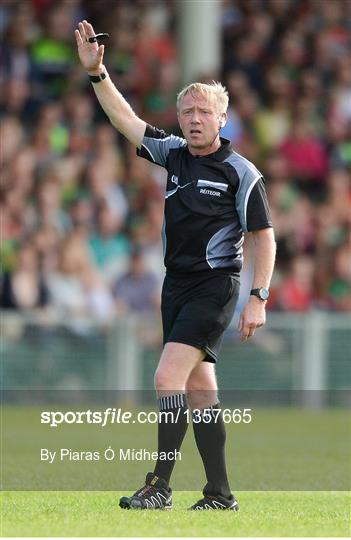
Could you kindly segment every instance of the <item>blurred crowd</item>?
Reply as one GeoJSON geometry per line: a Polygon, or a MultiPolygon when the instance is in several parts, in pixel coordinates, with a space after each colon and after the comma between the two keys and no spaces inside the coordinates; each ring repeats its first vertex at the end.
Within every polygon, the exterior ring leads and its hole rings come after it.
{"type": "MultiPolygon", "coordinates": [[[[0,63],[1,165],[1,258],[0,307],[25,310],[47,308],[65,316],[92,315],[103,323],[124,312],[158,312],[164,267],[160,234],[163,218],[165,171],[136,156],[135,149],[112,128],[98,104],[90,83],[79,63],[73,33],[78,21],[87,18],[98,31],[110,32],[111,37],[106,48],[105,63],[114,82],[143,120],[178,134],[175,99],[181,85],[177,49],[177,23],[184,0],[60,0],[4,0],[0,7],[0,28],[2,43],[0,63]]],[[[218,0],[222,27],[222,63],[217,73],[204,73],[201,80],[221,79],[230,93],[229,120],[221,134],[231,140],[235,149],[256,164],[264,175],[277,239],[277,261],[269,309],[301,312],[313,309],[351,311],[351,2],[347,0],[218,0]]]]}

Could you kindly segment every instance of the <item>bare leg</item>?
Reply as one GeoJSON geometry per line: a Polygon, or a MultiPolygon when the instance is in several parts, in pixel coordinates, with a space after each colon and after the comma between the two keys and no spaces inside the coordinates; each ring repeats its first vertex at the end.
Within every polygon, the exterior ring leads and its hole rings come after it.
{"type": "Polygon", "coordinates": [[[186,384],[188,379],[193,370],[200,364],[205,356],[205,352],[192,346],[180,343],[171,342],[166,344],[162,353],[155,375],[155,387],[159,396],[181,393],[185,394],[186,384]]]}
{"type": "Polygon", "coordinates": [[[202,362],[194,367],[188,379],[186,385],[186,389],[187,403],[191,409],[201,409],[218,403],[217,384],[215,370],[215,365],[212,363],[206,362],[202,362]]]}

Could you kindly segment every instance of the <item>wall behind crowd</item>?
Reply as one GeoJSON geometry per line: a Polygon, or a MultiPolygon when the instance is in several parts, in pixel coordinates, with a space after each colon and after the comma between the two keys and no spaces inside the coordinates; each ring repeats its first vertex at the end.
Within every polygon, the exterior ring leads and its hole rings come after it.
{"type": "MultiPolygon", "coordinates": [[[[163,217],[165,171],[135,156],[135,149],[112,128],[98,104],[90,84],[78,61],[73,33],[78,21],[87,18],[98,31],[107,31],[112,35],[106,47],[105,62],[111,77],[138,114],[148,122],[169,131],[177,131],[175,100],[180,83],[176,33],[181,1],[145,0],[133,1],[95,0],[10,0],[0,6],[0,30],[2,37],[0,76],[1,142],[1,307],[11,309],[50,309],[60,314],[93,315],[104,323],[117,313],[158,311],[163,268],[160,233],[163,217]]],[[[203,73],[202,80],[222,79],[230,94],[229,120],[222,134],[231,140],[235,149],[256,164],[264,174],[274,222],[278,249],[269,309],[301,312],[315,308],[340,311],[351,311],[351,179],[351,18],[345,15],[351,8],[349,0],[242,0],[218,0],[222,24],[223,57],[218,73],[203,73]]]]}

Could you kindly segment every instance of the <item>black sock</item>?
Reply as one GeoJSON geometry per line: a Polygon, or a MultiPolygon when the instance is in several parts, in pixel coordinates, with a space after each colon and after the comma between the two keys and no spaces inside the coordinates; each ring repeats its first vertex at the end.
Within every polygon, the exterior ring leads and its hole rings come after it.
{"type": "Polygon", "coordinates": [[[225,444],[226,436],[225,427],[220,409],[219,403],[203,410],[193,412],[193,427],[196,443],[203,462],[208,483],[204,489],[204,495],[221,495],[228,498],[231,494],[227,476],[225,460],[225,444]]]}
{"type": "MultiPolygon", "coordinates": [[[[183,440],[188,426],[188,418],[186,412],[187,408],[185,394],[177,394],[159,398],[160,411],[171,412],[173,416],[167,415],[161,416],[158,426],[158,453],[163,452],[172,452],[180,449],[183,440]]],[[[175,464],[175,459],[170,459],[162,460],[158,459],[155,467],[154,474],[164,479],[168,484],[175,464]]]]}

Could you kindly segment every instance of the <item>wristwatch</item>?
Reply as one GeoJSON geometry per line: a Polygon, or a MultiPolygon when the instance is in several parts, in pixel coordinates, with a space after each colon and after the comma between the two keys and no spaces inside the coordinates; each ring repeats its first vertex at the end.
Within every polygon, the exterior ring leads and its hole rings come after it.
{"type": "Polygon", "coordinates": [[[260,299],[260,300],[265,301],[269,298],[269,289],[265,288],[255,288],[250,291],[250,295],[253,295],[260,299]]]}
{"type": "Polygon", "coordinates": [[[89,80],[93,83],[98,83],[106,79],[106,73],[103,71],[102,73],[96,76],[94,75],[89,75],[88,73],[89,80]]]}

